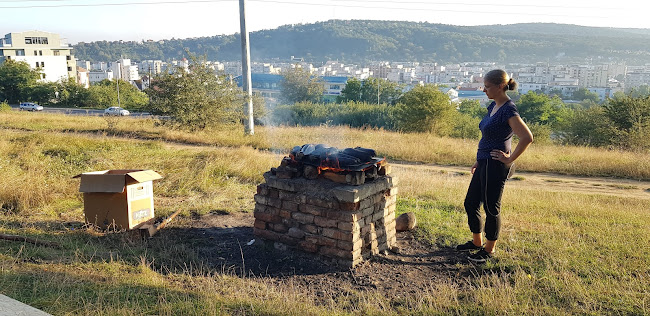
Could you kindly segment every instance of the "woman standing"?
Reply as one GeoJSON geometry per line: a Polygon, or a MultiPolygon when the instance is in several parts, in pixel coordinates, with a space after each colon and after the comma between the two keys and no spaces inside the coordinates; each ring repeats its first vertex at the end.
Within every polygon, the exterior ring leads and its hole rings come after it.
{"type": "Polygon", "coordinates": [[[509,90],[517,90],[517,84],[504,70],[496,69],[487,73],[484,78],[484,91],[489,99],[494,100],[487,108],[488,112],[479,125],[482,135],[478,148],[477,159],[471,170],[472,176],[464,204],[468,217],[468,224],[473,236],[472,240],[457,246],[457,250],[464,251],[479,250],[468,256],[469,260],[476,263],[484,263],[493,256],[501,225],[500,207],[504,186],[513,163],[528,147],[533,142],[533,135],[518,113],[515,105],[506,93],[509,90]],[[513,134],[518,136],[519,141],[514,151],[510,150],[513,134]],[[486,215],[485,223],[483,225],[480,210],[480,205],[483,205],[486,215]],[[482,232],[484,227],[486,241],[484,246],[482,232]]]}

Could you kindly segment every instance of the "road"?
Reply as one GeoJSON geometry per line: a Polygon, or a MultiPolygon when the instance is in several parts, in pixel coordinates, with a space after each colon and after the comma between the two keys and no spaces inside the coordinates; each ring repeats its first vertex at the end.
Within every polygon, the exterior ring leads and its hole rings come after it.
{"type": "MultiPolygon", "coordinates": [[[[43,112],[46,113],[55,113],[71,115],[97,116],[101,116],[104,114],[104,110],[98,109],[89,109],[67,108],[44,107],[43,112]]],[[[135,117],[142,118],[151,117],[151,114],[146,112],[134,112],[130,111],[130,116],[135,117]]],[[[15,110],[19,110],[18,105],[10,105],[15,110]]]]}

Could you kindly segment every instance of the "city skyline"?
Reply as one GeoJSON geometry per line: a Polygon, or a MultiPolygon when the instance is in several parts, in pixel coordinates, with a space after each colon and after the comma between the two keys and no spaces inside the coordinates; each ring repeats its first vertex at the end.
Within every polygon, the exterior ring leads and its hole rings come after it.
{"type": "MultiPolygon", "coordinates": [[[[514,4],[497,4],[468,0],[461,3],[439,1],[377,0],[324,0],[316,3],[305,0],[247,0],[247,25],[250,32],[274,28],[288,24],[306,24],[334,19],[385,20],[424,22],[460,25],[475,25],[529,23],[558,23],[600,27],[639,28],[650,29],[650,20],[643,16],[650,8],[650,3],[627,0],[618,1],[616,5],[603,1],[574,1],[567,5],[565,1],[550,0],[543,3],[532,1],[521,1],[514,4]]],[[[197,37],[239,33],[239,0],[123,0],[111,2],[99,0],[92,3],[78,0],[0,0],[0,9],[3,14],[0,24],[2,34],[32,30],[46,31],[60,34],[72,44],[82,41],[119,40],[131,41],[197,37]]]]}

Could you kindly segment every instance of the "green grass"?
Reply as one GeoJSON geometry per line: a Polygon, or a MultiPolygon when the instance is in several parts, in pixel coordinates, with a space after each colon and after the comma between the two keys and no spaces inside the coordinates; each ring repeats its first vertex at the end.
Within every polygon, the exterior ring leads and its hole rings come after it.
{"type": "MultiPolygon", "coordinates": [[[[224,130],[222,136],[167,131],[144,122],[141,127],[119,123],[119,139],[101,131],[101,119],[57,116],[11,114],[0,113],[0,233],[21,235],[62,244],[60,249],[0,240],[0,292],[55,315],[213,315],[230,314],[245,315],[450,314],[552,314],[617,314],[642,315],[650,313],[650,247],[645,245],[650,227],[650,198],[589,194],[568,190],[557,192],[522,181],[508,181],[503,198],[503,225],[496,260],[476,270],[473,277],[443,275],[426,290],[395,298],[374,290],[334,288],[319,296],[307,285],[294,283],[287,279],[237,276],[233,271],[202,268],[202,262],[192,244],[175,242],[172,236],[164,234],[145,242],[126,234],[104,233],[83,225],[82,201],[75,175],[86,171],[125,168],[154,169],[165,177],[154,184],[157,216],[164,216],[180,208],[183,212],[174,225],[184,227],[193,215],[217,211],[252,211],[256,184],[262,181],[261,173],[278,164],[281,156],[262,150],[326,139],[316,133],[343,133],[336,146],[361,140],[361,145],[372,147],[374,141],[393,157],[417,152],[411,140],[420,139],[440,162],[459,156],[459,152],[447,157],[448,149],[439,149],[435,146],[459,141],[418,135],[399,134],[368,130],[304,128],[260,131],[256,137],[233,136],[229,144],[215,139],[239,133],[224,130]],[[179,141],[184,136],[184,143],[221,145],[194,148],[167,144],[165,140],[179,141]],[[398,150],[389,143],[402,138],[411,149],[398,150]],[[125,135],[142,139],[124,140],[125,135]]],[[[415,212],[419,225],[414,235],[435,247],[451,247],[470,238],[462,205],[470,175],[463,172],[441,172],[412,165],[394,166],[394,174],[399,177],[398,213],[415,212]]],[[[601,150],[583,149],[587,164],[600,160],[601,150]]],[[[463,154],[476,146],[459,142],[463,154]]],[[[562,148],[552,148],[550,156],[562,148]]],[[[634,179],[636,171],[626,175],[634,179]]]]}

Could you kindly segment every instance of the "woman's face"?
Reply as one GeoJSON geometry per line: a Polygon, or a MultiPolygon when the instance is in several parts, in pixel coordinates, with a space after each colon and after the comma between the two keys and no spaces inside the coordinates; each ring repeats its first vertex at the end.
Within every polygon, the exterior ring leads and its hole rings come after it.
{"type": "Polygon", "coordinates": [[[484,86],[483,90],[489,99],[493,99],[501,90],[502,92],[502,85],[496,85],[487,81],[484,81],[484,86]]]}

